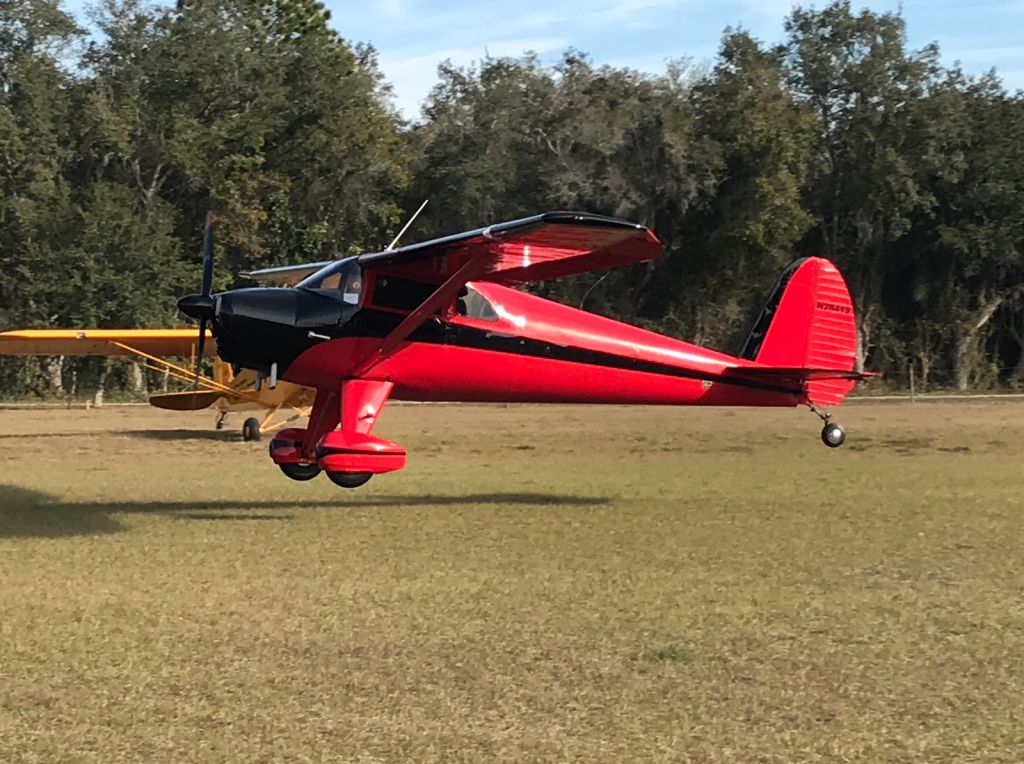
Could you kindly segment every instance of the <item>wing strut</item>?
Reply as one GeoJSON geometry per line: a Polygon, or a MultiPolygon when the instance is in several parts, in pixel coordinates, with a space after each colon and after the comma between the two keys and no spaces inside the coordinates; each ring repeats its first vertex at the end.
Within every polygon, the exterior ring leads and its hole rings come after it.
{"type": "Polygon", "coordinates": [[[159,370],[168,370],[175,378],[191,382],[195,379],[208,390],[221,393],[224,397],[244,399],[262,405],[258,397],[243,391],[238,390],[201,375],[193,376],[193,372],[170,362],[120,342],[111,340],[110,344],[127,353],[138,356],[148,361],[147,367],[154,368],[149,364],[155,364],[159,370]]]}
{"type": "Polygon", "coordinates": [[[471,257],[416,308],[403,319],[362,362],[357,365],[352,373],[352,377],[362,377],[374,367],[389,356],[418,328],[439,308],[454,297],[462,287],[484,268],[487,252],[479,252],[471,257]]]}

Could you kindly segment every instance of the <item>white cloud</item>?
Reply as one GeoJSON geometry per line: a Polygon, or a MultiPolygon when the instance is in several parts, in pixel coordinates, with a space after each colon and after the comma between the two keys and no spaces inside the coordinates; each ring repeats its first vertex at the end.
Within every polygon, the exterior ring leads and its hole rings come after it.
{"type": "Polygon", "coordinates": [[[403,19],[415,15],[414,10],[414,4],[413,0],[376,0],[373,5],[375,11],[382,15],[391,19],[403,19]]]}
{"type": "Polygon", "coordinates": [[[644,22],[640,17],[649,11],[670,7],[679,4],[680,0],[616,0],[589,14],[585,14],[581,20],[585,23],[603,26],[625,22],[644,22]]]}
{"type": "Polygon", "coordinates": [[[520,56],[529,50],[541,54],[563,50],[569,43],[568,39],[553,37],[519,38],[492,41],[473,46],[448,48],[420,54],[381,54],[380,63],[396,93],[395,104],[407,118],[414,119],[418,117],[421,104],[437,80],[436,70],[439,63],[448,59],[457,66],[466,66],[489,55],[493,57],[520,56]]]}

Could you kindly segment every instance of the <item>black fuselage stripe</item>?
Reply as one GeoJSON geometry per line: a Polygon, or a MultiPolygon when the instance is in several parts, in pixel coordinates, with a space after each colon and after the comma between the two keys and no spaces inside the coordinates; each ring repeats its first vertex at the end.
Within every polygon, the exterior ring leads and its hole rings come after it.
{"type": "Polygon", "coordinates": [[[555,344],[512,335],[498,335],[474,328],[448,325],[456,330],[445,344],[463,347],[594,366],[680,378],[722,383],[788,395],[799,395],[800,391],[764,382],[731,378],[723,375],[621,356],[611,353],[555,344]]]}

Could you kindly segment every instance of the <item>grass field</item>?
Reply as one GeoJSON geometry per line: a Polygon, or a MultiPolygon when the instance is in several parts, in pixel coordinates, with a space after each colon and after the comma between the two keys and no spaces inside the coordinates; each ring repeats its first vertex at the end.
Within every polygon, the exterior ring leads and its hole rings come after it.
{"type": "Polygon", "coordinates": [[[836,452],[821,446],[818,421],[807,412],[631,408],[388,406],[377,431],[410,447],[408,468],[349,493],[321,478],[305,485],[284,479],[259,446],[211,430],[212,416],[124,409],[0,413],[0,762],[379,761],[556,761],[915,762],[1024,762],[1024,403],[849,404],[838,411],[851,440],[836,452]]]}

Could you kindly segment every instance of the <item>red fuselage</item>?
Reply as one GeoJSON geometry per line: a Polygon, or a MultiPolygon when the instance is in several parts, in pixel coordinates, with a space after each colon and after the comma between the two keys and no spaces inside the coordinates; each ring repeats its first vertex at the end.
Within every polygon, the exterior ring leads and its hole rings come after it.
{"type": "MultiPolygon", "coordinates": [[[[520,402],[698,405],[794,406],[802,402],[799,392],[768,384],[721,379],[731,368],[759,368],[763,365],[693,345],[493,283],[475,283],[471,287],[490,303],[489,319],[460,315],[453,310],[428,321],[430,331],[413,336],[363,378],[389,381],[395,385],[390,397],[415,401],[520,402]]],[[[358,364],[380,342],[377,337],[346,336],[322,342],[302,352],[281,376],[288,381],[319,388],[336,388],[340,380],[351,378],[358,364]]]]}

